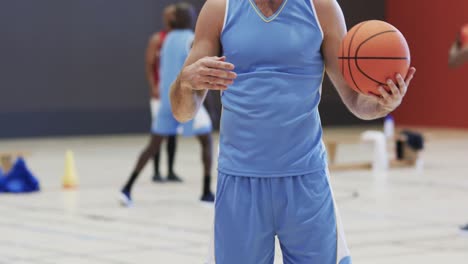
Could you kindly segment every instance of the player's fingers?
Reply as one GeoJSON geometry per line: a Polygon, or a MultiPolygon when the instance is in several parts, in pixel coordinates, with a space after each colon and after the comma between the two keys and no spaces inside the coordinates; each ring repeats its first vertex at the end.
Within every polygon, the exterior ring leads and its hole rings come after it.
{"type": "Polygon", "coordinates": [[[409,86],[410,83],[414,76],[416,72],[416,68],[412,67],[411,67],[408,72],[406,78],[405,82],[407,87],[408,86],[409,86]]]}
{"type": "Polygon", "coordinates": [[[211,76],[228,79],[235,79],[237,76],[238,75],[234,72],[230,71],[222,70],[211,68],[203,67],[205,68],[201,68],[199,73],[204,76],[211,76]]]}
{"type": "Polygon", "coordinates": [[[209,58],[206,58],[201,61],[202,65],[209,68],[213,68],[218,69],[231,71],[235,68],[233,64],[220,60],[218,60],[212,57],[207,57],[209,58]]]}
{"type": "Polygon", "coordinates": [[[403,96],[406,94],[407,86],[407,85],[404,80],[402,76],[399,74],[397,74],[396,77],[397,83],[398,81],[398,86],[400,94],[403,96]]]}
{"type": "Polygon", "coordinates": [[[233,82],[233,80],[229,79],[221,78],[210,76],[204,76],[200,78],[200,81],[203,83],[209,83],[223,85],[231,85],[233,82]]]}
{"type": "Polygon", "coordinates": [[[383,86],[379,86],[377,89],[381,97],[384,101],[388,101],[389,100],[391,95],[389,93],[383,86]]]}
{"type": "Polygon", "coordinates": [[[388,81],[387,79],[387,85],[390,89],[391,95],[393,98],[399,97],[400,95],[400,91],[396,84],[392,81],[394,80],[389,79],[388,81]]]}

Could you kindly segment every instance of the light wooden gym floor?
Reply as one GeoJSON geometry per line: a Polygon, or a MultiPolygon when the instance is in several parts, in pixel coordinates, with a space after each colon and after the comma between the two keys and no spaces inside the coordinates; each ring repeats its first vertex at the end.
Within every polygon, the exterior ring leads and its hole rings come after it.
{"type": "MultiPolygon", "coordinates": [[[[178,148],[176,170],[186,181],[182,184],[154,184],[150,181],[152,165],[148,165],[137,182],[134,191],[135,206],[129,209],[120,207],[117,201],[118,191],[127,177],[139,153],[147,140],[147,135],[119,136],[9,140],[0,140],[0,151],[17,150],[28,151],[32,155],[26,160],[29,166],[41,181],[42,192],[29,195],[0,195],[0,264],[32,263],[36,264],[139,263],[202,264],[206,256],[213,215],[213,208],[198,202],[201,186],[201,168],[198,143],[192,138],[180,138],[178,148]],[[64,154],[67,149],[73,150],[80,179],[80,187],[75,191],[64,191],[61,187],[61,179],[64,168],[64,154]]],[[[468,263],[468,236],[462,236],[457,227],[468,221],[468,131],[430,130],[430,139],[424,154],[425,168],[421,171],[409,168],[392,170],[385,175],[376,175],[369,171],[332,172],[332,181],[354,262],[358,264],[403,264],[468,263]]],[[[338,148],[337,161],[370,160],[372,154],[368,146],[346,145],[338,148]]],[[[328,129],[325,133],[328,137],[359,135],[360,129],[328,129]]],[[[162,159],[162,172],[165,173],[165,159],[162,159]]],[[[282,263],[277,250],[277,263],[282,263]]]]}

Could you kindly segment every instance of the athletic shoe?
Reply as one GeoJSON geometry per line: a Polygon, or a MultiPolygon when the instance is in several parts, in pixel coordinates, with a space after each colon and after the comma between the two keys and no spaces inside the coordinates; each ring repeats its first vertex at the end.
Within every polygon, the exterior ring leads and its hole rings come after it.
{"type": "Polygon", "coordinates": [[[215,201],[215,197],[213,193],[212,192],[208,192],[208,193],[203,194],[200,200],[204,202],[209,202],[211,203],[215,201]]]}
{"type": "Polygon", "coordinates": [[[461,226],[460,227],[460,231],[465,234],[468,235],[468,224],[461,226]]]}
{"type": "Polygon", "coordinates": [[[123,190],[122,190],[119,195],[119,200],[121,205],[125,207],[131,207],[133,204],[132,198],[131,197],[130,192],[123,190]]]}
{"type": "Polygon", "coordinates": [[[156,174],[152,177],[152,181],[155,182],[162,182],[164,181],[160,174],[156,174]]]}
{"type": "Polygon", "coordinates": [[[172,182],[183,182],[183,180],[178,176],[174,173],[169,173],[168,178],[167,176],[167,181],[172,182]]]}

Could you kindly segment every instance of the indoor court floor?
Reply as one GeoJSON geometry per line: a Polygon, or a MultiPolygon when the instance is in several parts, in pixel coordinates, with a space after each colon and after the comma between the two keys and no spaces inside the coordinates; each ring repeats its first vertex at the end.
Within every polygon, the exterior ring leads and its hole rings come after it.
{"type": "MultiPolygon", "coordinates": [[[[160,264],[202,264],[207,254],[213,218],[213,206],[198,202],[201,186],[201,167],[198,142],[192,138],[179,138],[176,170],[186,181],[181,184],[155,184],[151,182],[152,164],[148,165],[136,183],[133,195],[135,203],[132,208],[121,208],[118,202],[118,193],[148,138],[146,135],[110,136],[7,140],[0,140],[0,150],[19,150],[31,153],[27,160],[28,165],[41,182],[42,191],[36,194],[24,195],[0,195],[0,264],[49,264],[53,263],[66,264],[124,264],[143,263],[160,264]],[[64,191],[61,186],[61,178],[64,172],[64,156],[67,149],[73,150],[81,185],[75,190],[64,191]]],[[[437,264],[468,263],[468,237],[459,232],[458,226],[468,221],[468,131],[430,130],[424,156],[424,170],[409,168],[393,169],[385,174],[368,171],[332,172],[331,180],[355,264],[437,264]]],[[[337,161],[371,160],[372,150],[366,145],[344,145],[338,149],[337,161]]],[[[325,129],[325,135],[332,137],[336,135],[359,136],[360,129],[325,129]]],[[[165,159],[163,158],[161,171],[165,174],[165,159]]],[[[278,249],[276,263],[282,263],[278,249]]]]}

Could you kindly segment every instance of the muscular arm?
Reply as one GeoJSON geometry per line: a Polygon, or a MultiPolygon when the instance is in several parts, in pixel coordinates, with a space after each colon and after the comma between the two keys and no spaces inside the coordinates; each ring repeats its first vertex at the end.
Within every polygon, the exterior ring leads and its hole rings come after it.
{"type": "Polygon", "coordinates": [[[158,94],[158,86],[157,88],[158,83],[155,82],[154,75],[154,68],[155,66],[159,66],[159,48],[161,40],[160,39],[158,34],[156,34],[150,38],[146,52],[145,59],[145,68],[146,76],[148,83],[150,87],[150,91],[153,96],[158,94]]]}
{"type": "Polygon", "coordinates": [[[225,62],[225,58],[216,57],[220,52],[220,36],[223,25],[224,19],[226,0],[208,0],[203,7],[198,18],[193,45],[183,68],[177,79],[171,87],[170,94],[170,99],[174,116],[179,122],[185,122],[193,118],[203,101],[209,89],[216,90],[225,90],[235,77],[235,73],[231,72],[234,68],[232,64],[225,62]]]}
{"type": "Polygon", "coordinates": [[[401,102],[400,93],[403,98],[406,88],[414,73],[415,69],[413,68],[408,72],[407,83],[401,78],[397,78],[400,89],[390,86],[394,95],[390,95],[382,88],[380,93],[384,93],[382,98],[374,96],[360,94],[356,92],[348,86],[340,70],[337,56],[340,46],[342,40],[345,36],[347,32],[344,17],[341,9],[336,0],[314,0],[315,5],[322,29],[324,33],[324,37],[322,49],[327,73],[338,92],[343,102],[352,113],[359,118],[366,120],[370,120],[386,116],[389,112],[393,111],[401,102]]]}

